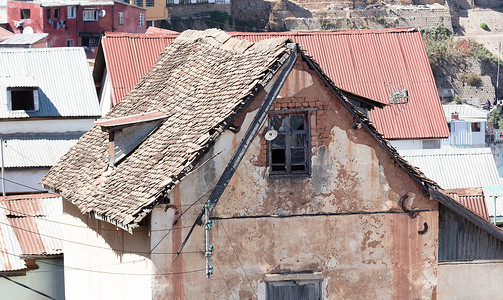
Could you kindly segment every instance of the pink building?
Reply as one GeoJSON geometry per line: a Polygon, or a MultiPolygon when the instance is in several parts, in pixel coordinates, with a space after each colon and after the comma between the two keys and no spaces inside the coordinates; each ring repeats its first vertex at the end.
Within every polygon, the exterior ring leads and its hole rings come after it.
{"type": "Polygon", "coordinates": [[[107,31],[114,31],[136,33],[142,33],[146,32],[145,19],[145,9],[125,3],[116,1],[88,2],[52,2],[48,3],[16,1],[8,1],[8,15],[9,23],[16,34],[27,30],[34,33],[48,33],[47,41],[48,47],[82,46],[87,48],[87,57],[94,59],[100,36],[107,31]]]}

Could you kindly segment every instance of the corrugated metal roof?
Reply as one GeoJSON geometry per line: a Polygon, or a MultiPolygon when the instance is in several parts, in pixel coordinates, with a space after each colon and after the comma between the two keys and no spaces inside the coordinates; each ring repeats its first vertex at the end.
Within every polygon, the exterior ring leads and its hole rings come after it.
{"type": "MultiPolygon", "coordinates": [[[[447,138],[449,134],[433,75],[429,63],[421,35],[416,28],[340,31],[307,32],[255,33],[234,32],[229,33],[235,37],[246,39],[252,42],[275,37],[287,37],[301,45],[320,65],[323,70],[338,87],[351,92],[386,104],[389,93],[386,86],[390,82],[409,91],[410,100],[402,112],[390,107],[372,110],[369,114],[370,119],[387,139],[420,139],[447,138]]],[[[113,33],[105,36],[102,41],[108,71],[111,77],[112,89],[112,104],[116,104],[134,87],[139,80],[151,67],[161,52],[176,36],[160,35],[155,36],[122,34],[113,33]]]]}
{"type": "Polygon", "coordinates": [[[53,255],[62,254],[62,233],[61,229],[62,199],[58,194],[39,194],[31,195],[21,195],[4,197],[0,197],[0,202],[3,207],[7,215],[7,219],[11,226],[20,245],[22,250],[22,254],[29,255],[53,255]]]}
{"type": "Polygon", "coordinates": [[[402,150],[398,152],[411,164],[418,167],[428,177],[434,180],[444,189],[479,187],[490,185],[499,185],[500,182],[495,162],[490,148],[456,148],[452,149],[432,149],[410,150],[402,150]]]}
{"type": "Polygon", "coordinates": [[[39,86],[39,111],[8,111],[7,106],[7,93],[5,88],[0,88],[0,118],[56,117],[96,117],[101,115],[96,92],[83,48],[68,48],[18,49],[0,49],[0,83],[7,78],[17,78],[25,76],[31,76],[39,86]]]}
{"type": "Polygon", "coordinates": [[[5,77],[1,77],[0,87],[4,88],[13,87],[38,87],[38,84],[33,77],[28,75],[29,76],[23,76],[5,77]]]}
{"type": "Polygon", "coordinates": [[[1,43],[0,44],[1,45],[30,45],[34,44],[43,39],[47,37],[49,35],[46,33],[35,33],[31,34],[16,34],[7,39],[1,43]]]}
{"type": "Polygon", "coordinates": [[[489,216],[494,217],[495,213],[494,201],[496,200],[496,215],[498,219],[503,216],[503,188],[502,184],[497,186],[483,186],[482,188],[486,198],[486,201],[489,213],[489,216]]]}
{"type": "MultiPolygon", "coordinates": [[[[0,42],[5,40],[13,36],[15,34],[12,32],[7,30],[2,27],[0,27],[0,42]]],[[[2,20],[1,16],[0,19],[0,25],[2,21],[2,20]]]]}
{"type": "Polygon", "coordinates": [[[19,257],[22,253],[21,247],[12,227],[10,225],[8,221],[1,203],[0,204],[0,271],[10,271],[21,270],[26,268],[24,261],[19,257]]]}
{"type": "Polygon", "coordinates": [[[76,144],[83,132],[69,132],[67,133],[43,133],[0,135],[1,138],[5,140],[4,151],[4,164],[6,168],[33,167],[50,167],[56,164],[59,160],[72,146],[76,144]]]}
{"type": "Polygon", "coordinates": [[[478,187],[476,188],[463,188],[444,190],[444,193],[458,202],[470,210],[486,220],[490,222],[488,210],[486,202],[482,188],[478,187]]]}
{"type": "Polygon", "coordinates": [[[447,121],[450,122],[452,113],[458,113],[459,117],[459,120],[472,121],[477,121],[479,122],[486,121],[489,111],[485,110],[479,109],[470,105],[464,104],[459,105],[443,105],[444,114],[447,121]]]}

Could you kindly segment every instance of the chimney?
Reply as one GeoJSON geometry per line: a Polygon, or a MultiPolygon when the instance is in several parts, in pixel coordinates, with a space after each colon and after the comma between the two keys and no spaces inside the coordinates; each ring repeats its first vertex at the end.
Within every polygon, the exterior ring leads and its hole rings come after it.
{"type": "Polygon", "coordinates": [[[451,120],[458,120],[459,118],[459,114],[456,112],[452,112],[451,115],[451,120]]]}

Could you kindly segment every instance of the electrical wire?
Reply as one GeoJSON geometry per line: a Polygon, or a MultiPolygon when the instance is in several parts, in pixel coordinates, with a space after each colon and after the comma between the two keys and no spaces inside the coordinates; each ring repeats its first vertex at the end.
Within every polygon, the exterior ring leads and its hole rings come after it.
{"type": "Polygon", "coordinates": [[[52,297],[39,291],[32,288],[28,286],[14,280],[13,280],[6,276],[0,273],[0,277],[2,277],[22,287],[32,291],[45,297],[51,299],[55,300],[56,299],[52,297]]]}
{"type": "Polygon", "coordinates": [[[256,298],[257,300],[258,298],[258,297],[245,270],[233,245],[223,223],[221,219],[220,222],[220,223],[228,240],[233,251],[236,257],[245,276],[256,298]]]}
{"type": "Polygon", "coordinates": [[[4,140],[4,141],[6,144],[5,148],[7,148],[11,149],[18,154],[24,158],[35,164],[40,167],[51,167],[49,166],[45,166],[38,163],[27,157],[19,151],[17,150],[6,142],[9,140],[4,140]]]}
{"type": "MultiPolygon", "coordinates": [[[[205,269],[199,269],[186,271],[166,273],[131,273],[113,272],[93,270],[81,268],[76,267],[62,266],[58,264],[55,264],[40,260],[37,261],[37,262],[55,266],[62,267],[65,269],[81,271],[85,271],[87,272],[104,274],[117,275],[123,275],[130,276],[128,275],[137,276],[142,276],[140,275],[147,276],[162,276],[182,274],[198,272],[205,271],[205,269]]],[[[0,252],[6,253],[6,254],[18,257],[22,259],[24,258],[20,255],[13,254],[2,250],[0,250],[0,252]]]]}
{"type": "Polygon", "coordinates": [[[0,179],[2,179],[6,181],[10,182],[14,184],[28,188],[38,192],[43,192],[46,190],[43,190],[26,185],[20,183],[15,181],[10,180],[4,177],[1,177],[0,175],[0,179]]]}
{"type": "Polygon", "coordinates": [[[220,268],[216,260],[214,260],[214,262],[216,266],[224,281],[229,293],[233,300],[234,298],[235,300],[234,296],[231,291],[227,281],[220,268]]]}

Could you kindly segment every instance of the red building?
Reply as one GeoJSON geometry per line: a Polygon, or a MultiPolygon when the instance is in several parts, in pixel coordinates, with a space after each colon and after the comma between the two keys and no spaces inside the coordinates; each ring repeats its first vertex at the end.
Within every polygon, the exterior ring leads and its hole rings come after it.
{"type": "Polygon", "coordinates": [[[48,3],[15,1],[8,1],[8,15],[9,23],[16,33],[27,31],[35,33],[48,33],[47,42],[49,47],[82,46],[88,49],[87,54],[88,58],[94,58],[100,37],[105,31],[114,31],[136,33],[142,33],[146,32],[145,19],[145,9],[125,3],[116,1],[108,1],[52,2],[48,3]]]}

